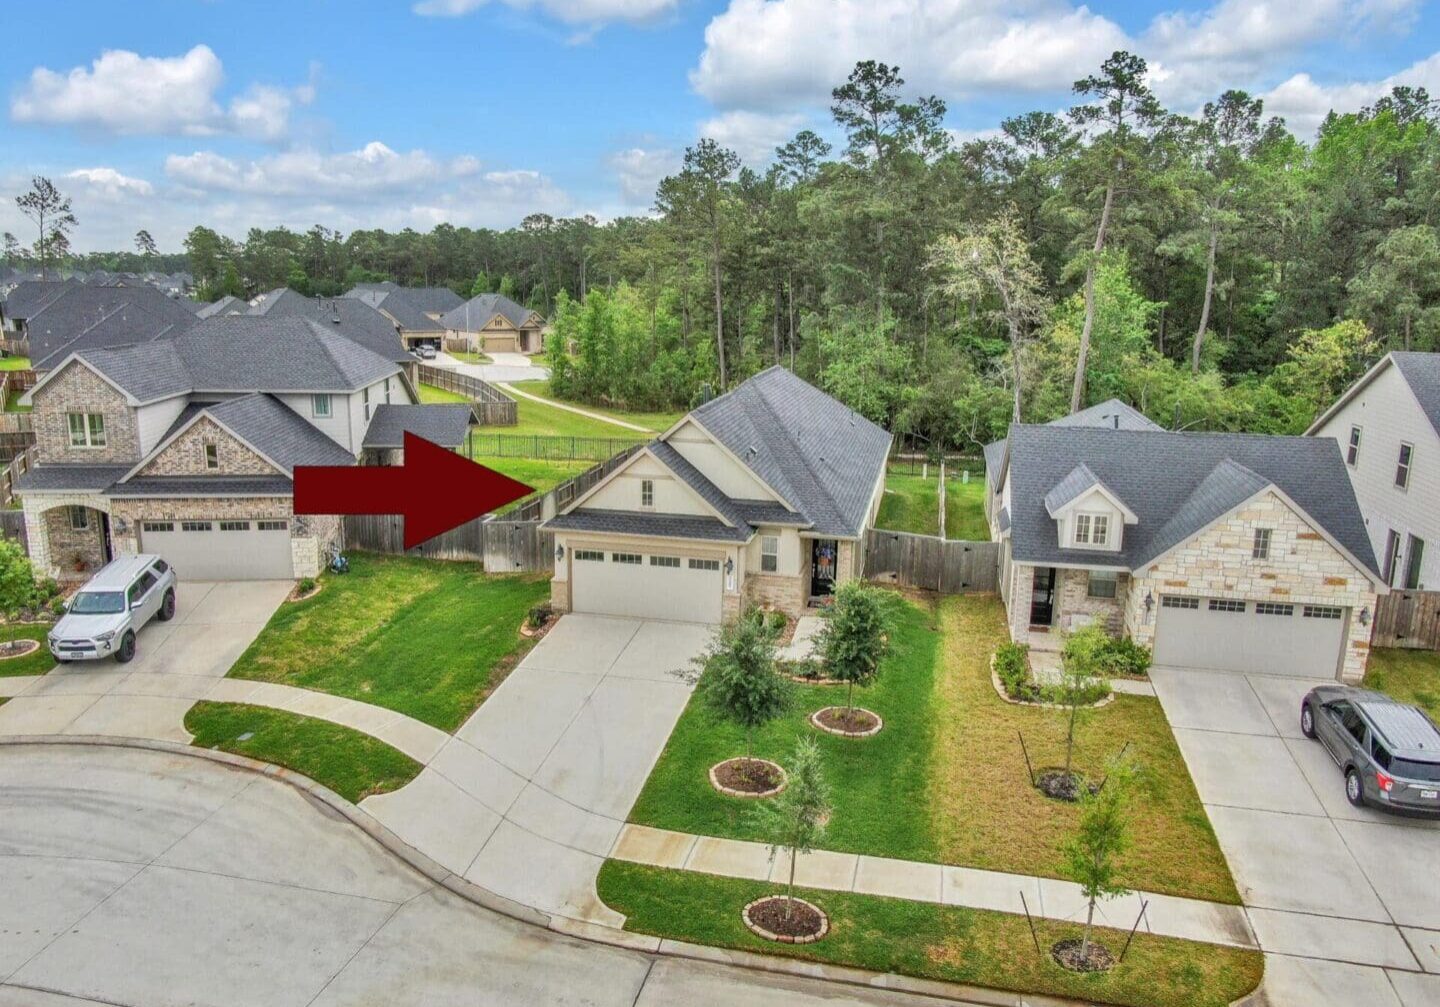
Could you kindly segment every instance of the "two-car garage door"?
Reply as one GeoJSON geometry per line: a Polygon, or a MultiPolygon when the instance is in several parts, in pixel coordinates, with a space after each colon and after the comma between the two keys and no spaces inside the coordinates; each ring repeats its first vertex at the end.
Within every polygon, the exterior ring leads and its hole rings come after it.
{"type": "Polygon", "coordinates": [[[1332,678],[1337,675],[1349,613],[1344,607],[1171,596],[1161,598],[1153,658],[1156,665],[1300,677],[1332,678]]]}
{"type": "Polygon", "coordinates": [[[179,521],[141,521],[140,547],[143,552],[159,554],[175,568],[179,577],[188,581],[292,579],[293,563],[288,519],[234,520],[201,519],[179,521]]]}
{"type": "Polygon", "coordinates": [[[718,623],[721,618],[721,564],[719,560],[660,553],[623,551],[615,549],[573,548],[570,570],[572,611],[685,622],[718,623]]]}

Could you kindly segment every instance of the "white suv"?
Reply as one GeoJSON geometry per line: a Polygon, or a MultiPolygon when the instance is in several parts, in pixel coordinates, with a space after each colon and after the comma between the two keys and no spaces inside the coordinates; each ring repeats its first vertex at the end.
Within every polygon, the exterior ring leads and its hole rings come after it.
{"type": "Polygon", "coordinates": [[[120,556],[104,567],[69,600],[66,612],[48,635],[49,649],[58,661],[91,660],[112,656],[121,664],[134,659],[138,631],[154,617],[166,622],[174,616],[176,607],[176,576],[169,564],[157,555],[120,556]]]}

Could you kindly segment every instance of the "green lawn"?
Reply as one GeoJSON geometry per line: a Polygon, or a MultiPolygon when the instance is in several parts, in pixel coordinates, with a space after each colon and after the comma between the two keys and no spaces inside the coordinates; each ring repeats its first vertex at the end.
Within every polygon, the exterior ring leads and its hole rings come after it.
{"type": "Polygon", "coordinates": [[[887,530],[932,536],[939,535],[939,492],[938,473],[933,476],[908,475],[891,472],[887,475],[876,527],[887,530]]]}
{"type": "MultiPolygon", "coordinates": [[[[684,414],[683,410],[652,412],[639,412],[596,406],[584,403],[570,403],[582,409],[644,427],[655,433],[664,432],[684,414]]],[[[548,381],[514,382],[514,387],[530,394],[556,401],[550,390],[548,381]]],[[[575,420],[594,425],[607,432],[587,435],[592,436],[608,436],[627,435],[626,428],[574,416],[575,420]]],[[[633,430],[627,433],[642,436],[633,430]]],[[[551,409],[545,412],[565,412],[551,409]]],[[[545,414],[537,414],[543,420],[545,414]]],[[[522,408],[527,404],[522,400],[522,408]]]]}
{"type": "Polygon", "coordinates": [[[571,478],[596,464],[589,461],[554,461],[543,459],[485,456],[474,456],[475,461],[487,467],[532,486],[539,493],[547,492],[558,484],[571,478]]]}
{"type": "Polygon", "coordinates": [[[23,370],[30,370],[32,365],[30,358],[22,356],[5,356],[0,358],[0,371],[23,370]]]}
{"type": "Polygon", "coordinates": [[[470,351],[447,351],[450,356],[468,364],[480,365],[489,364],[493,362],[490,357],[482,353],[470,351]]]}
{"type": "Polygon", "coordinates": [[[947,478],[946,491],[946,537],[953,540],[976,541],[990,541],[989,527],[984,512],[985,485],[983,472],[976,476],[973,472],[969,483],[962,483],[959,478],[947,478]]]}
{"type": "Polygon", "coordinates": [[[56,665],[45,643],[46,635],[51,628],[51,624],[12,624],[0,626],[0,642],[24,638],[40,641],[41,645],[39,649],[23,657],[0,661],[0,677],[23,676],[45,674],[56,665]]]}
{"type": "MultiPolygon", "coordinates": [[[[607,861],[598,876],[597,889],[602,901],[627,916],[626,930],[704,944],[954,982],[1139,1007],[1225,1007],[1258,986],[1263,970],[1263,956],[1258,952],[1154,936],[1140,931],[1123,962],[1107,973],[1080,975],[1066,971],[1036,951],[1024,916],[847,893],[807,890],[800,893],[828,913],[832,931],[818,943],[797,946],[765,941],[750,933],[741,920],[741,908],[754,897],[779,891],[778,885],[607,861]]],[[[1041,948],[1081,933],[1078,924],[1036,920],[1041,948]]],[[[1118,955],[1125,942],[1125,931],[1099,929],[1095,935],[1118,955]]]]}
{"type": "Polygon", "coordinates": [[[349,574],[323,576],[323,590],[307,601],[283,605],[230,671],[231,677],[283,683],[356,699],[393,709],[447,731],[453,731],[491,692],[529,644],[517,632],[529,610],[549,597],[548,580],[534,576],[487,576],[478,564],[354,553],[349,574]]]}
{"type": "Polygon", "coordinates": [[[1440,719],[1440,654],[1435,651],[1385,648],[1372,651],[1363,685],[1386,693],[1402,701],[1422,707],[1434,718],[1440,719]]]}
{"type": "Polygon", "coordinates": [[[446,390],[432,385],[422,383],[418,385],[417,391],[422,404],[468,403],[473,400],[464,395],[446,390]]]}
{"type": "MultiPolygon", "coordinates": [[[[941,642],[931,609],[892,594],[891,652],[875,685],[856,692],[856,702],[882,715],[886,726],[876,737],[860,742],[819,733],[806,722],[812,711],[844,700],[843,688],[824,685],[799,685],[795,710],[755,733],[754,754],[784,762],[790,757],[797,735],[813,737],[820,745],[833,795],[834,810],[823,847],[844,852],[878,853],[906,859],[935,860],[939,851],[926,800],[934,747],[933,677],[941,642]]],[[[631,813],[630,821],[687,832],[744,839],[761,838],[743,812],[750,802],[721,795],[709,785],[708,770],[715,762],[744,753],[743,731],[715,715],[697,694],[690,700],[631,813]]]]}
{"type": "Polygon", "coordinates": [[[32,411],[32,406],[21,404],[20,399],[25,392],[20,391],[11,390],[6,393],[4,409],[7,412],[27,413],[32,411]]]}
{"type": "Polygon", "coordinates": [[[283,766],[315,780],[355,804],[370,795],[393,791],[411,781],[424,767],[400,751],[362,732],[337,724],[284,711],[241,704],[200,701],[187,712],[184,722],[195,746],[220,750],[283,766]]]}

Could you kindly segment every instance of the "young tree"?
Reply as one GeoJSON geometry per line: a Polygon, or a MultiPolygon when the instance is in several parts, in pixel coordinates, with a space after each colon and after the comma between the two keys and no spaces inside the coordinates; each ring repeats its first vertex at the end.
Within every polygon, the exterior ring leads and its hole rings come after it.
{"type": "Polygon", "coordinates": [[[137,250],[146,260],[152,259],[158,255],[158,247],[154,239],[148,230],[143,228],[135,234],[134,243],[137,250]]]}
{"type": "Polygon", "coordinates": [[[828,675],[847,684],[847,719],[853,716],[853,690],[856,685],[867,686],[878,676],[882,660],[888,649],[885,614],[879,590],[859,580],[850,580],[841,585],[827,614],[826,621],[818,640],[818,651],[826,665],[828,675]]]}
{"type": "Polygon", "coordinates": [[[722,626],[706,650],[693,661],[700,675],[698,688],[703,700],[720,715],[742,727],[745,733],[745,760],[751,762],[753,731],[778,717],[789,707],[793,692],[792,683],[777,671],[775,634],[766,627],[758,612],[750,611],[734,622],[722,626]]]}
{"type": "Polygon", "coordinates": [[[810,853],[823,835],[831,810],[828,785],[824,777],[820,751],[813,738],[801,735],[786,770],[788,783],[785,790],[771,801],[756,805],[751,812],[761,833],[769,837],[772,861],[782,848],[790,853],[785,918],[789,920],[793,912],[796,866],[799,856],[810,853]]]}
{"type": "Polygon", "coordinates": [[[42,278],[48,279],[48,266],[51,259],[69,247],[68,233],[79,224],[72,211],[69,197],[60,192],[50,180],[43,176],[34,176],[30,191],[16,198],[16,205],[24,215],[36,224],[38,235],[34,248],[40,261],[42,278]]]}
{"type": "Polygon", "coordinates": [[[33,568],[27,553],[16,539],[0,536],[0,613],[11,613],[31,603],[35,599],[36,587],[33,568]]]}
{"type": "Polygon", "coordinates": [[[1044,280],[1032,258],[1016,208],[1012,205],[998,215],[978,224],[971,224],[958,236],[946,236],[930,249],[930,265],[942,276],[941,289],[952,296],[979,301],[993,293],[999,303],[987,314],[997,323],[1005,325],[1012,357],[1013,391],[1012,422],[1020,423],[1022,384],[1021,350],[1032,331],[1047,315],[1050,305],[1044,291],[1044,280]]]}
{"type": "Polygon", "coordinates": [[[1064,773],[1067,780],[1071,778],[1076,730],[1081,717],[1081,710],[1092,697],[1097,681],[1102,673],[1104,653],[1110,642],[1110,637],[1102,627],[1093,624],[1069,634],[1062,647],[1062,675],[1058,695],[1066,717],[1066,751],[1064,773]]]}
{"type": "Polygon", "coordinates": [[[1070,878],[1080,885],[1088,901],[1087,917],[1082,939],[1080,957],[1082,962],[1088,961],[1095,908],[1099,900],[1126,895],[1130,891],[1116,880],[1117,860],[1130,845],[1129,824],[1129,803],[1137,774],[1135,764],[1122,760],[1111,760],[1104,784],[1095,793],[1086,788],[1082,793],[1080,817],[1076,833],[1064,846],[1070,878]]]}

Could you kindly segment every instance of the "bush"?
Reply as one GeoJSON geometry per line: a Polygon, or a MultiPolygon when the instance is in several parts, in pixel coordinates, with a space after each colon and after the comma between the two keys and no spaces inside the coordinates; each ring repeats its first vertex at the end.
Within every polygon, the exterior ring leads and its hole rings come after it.
{"type": "Polygon", "coordinates": [[[997,676],[1000,680],[1006,694],[1014,699],[1032,701],[1038,698],[1039,690],[1031,680],[1028,659],[1028,645],[1011,642],[1004,642],[995,651],[994,665],[997,676]]]}
{"type": "Polygon", "coordinates": [[[1145,676],[1151,663],[1151,651],[1127,637],[1111,637],[1100,625],[1091,625],[1073,633],[1065,640],[1064,653],[1067,665],[1076,665],[1088,676],[1102,678],[1124,675],[1145,676]]]}
{"type": "Polygon", "coordinates": [[[532,629],[539,629],[549,622],[553,614],[552,607],[548,602],[531,608],[526,617],[527,626],[532,629]]]}
{"type": "Polygon", "coordinates": [[[1111,640],[1101,655],[1102,666],[1108,676],[1143,676],[1147,674],[1152,659],[1150,650],[1127,637],[1119,637],[1111,640]]]}
{"type": "Polygon", "coordinates": [[[33,570],[29,557],[18,541],[8,538],[0,538],[0,610],[10,616],[35,603],[37,591],[33,570]]]}
{"type": "Polygon", "coordinates": [[[307,576],[300,579],[297,584],[297,595],[304,596],[312,592],[316,587],[316,578],[307,576]]]}
{"type": "Polygon", "coordinates": [[[64,598],[57,595],[50,600],[49,604],[49,608],[51,612],[57,619],[65,614],[66,608],[66,603],[64,598]]]}

